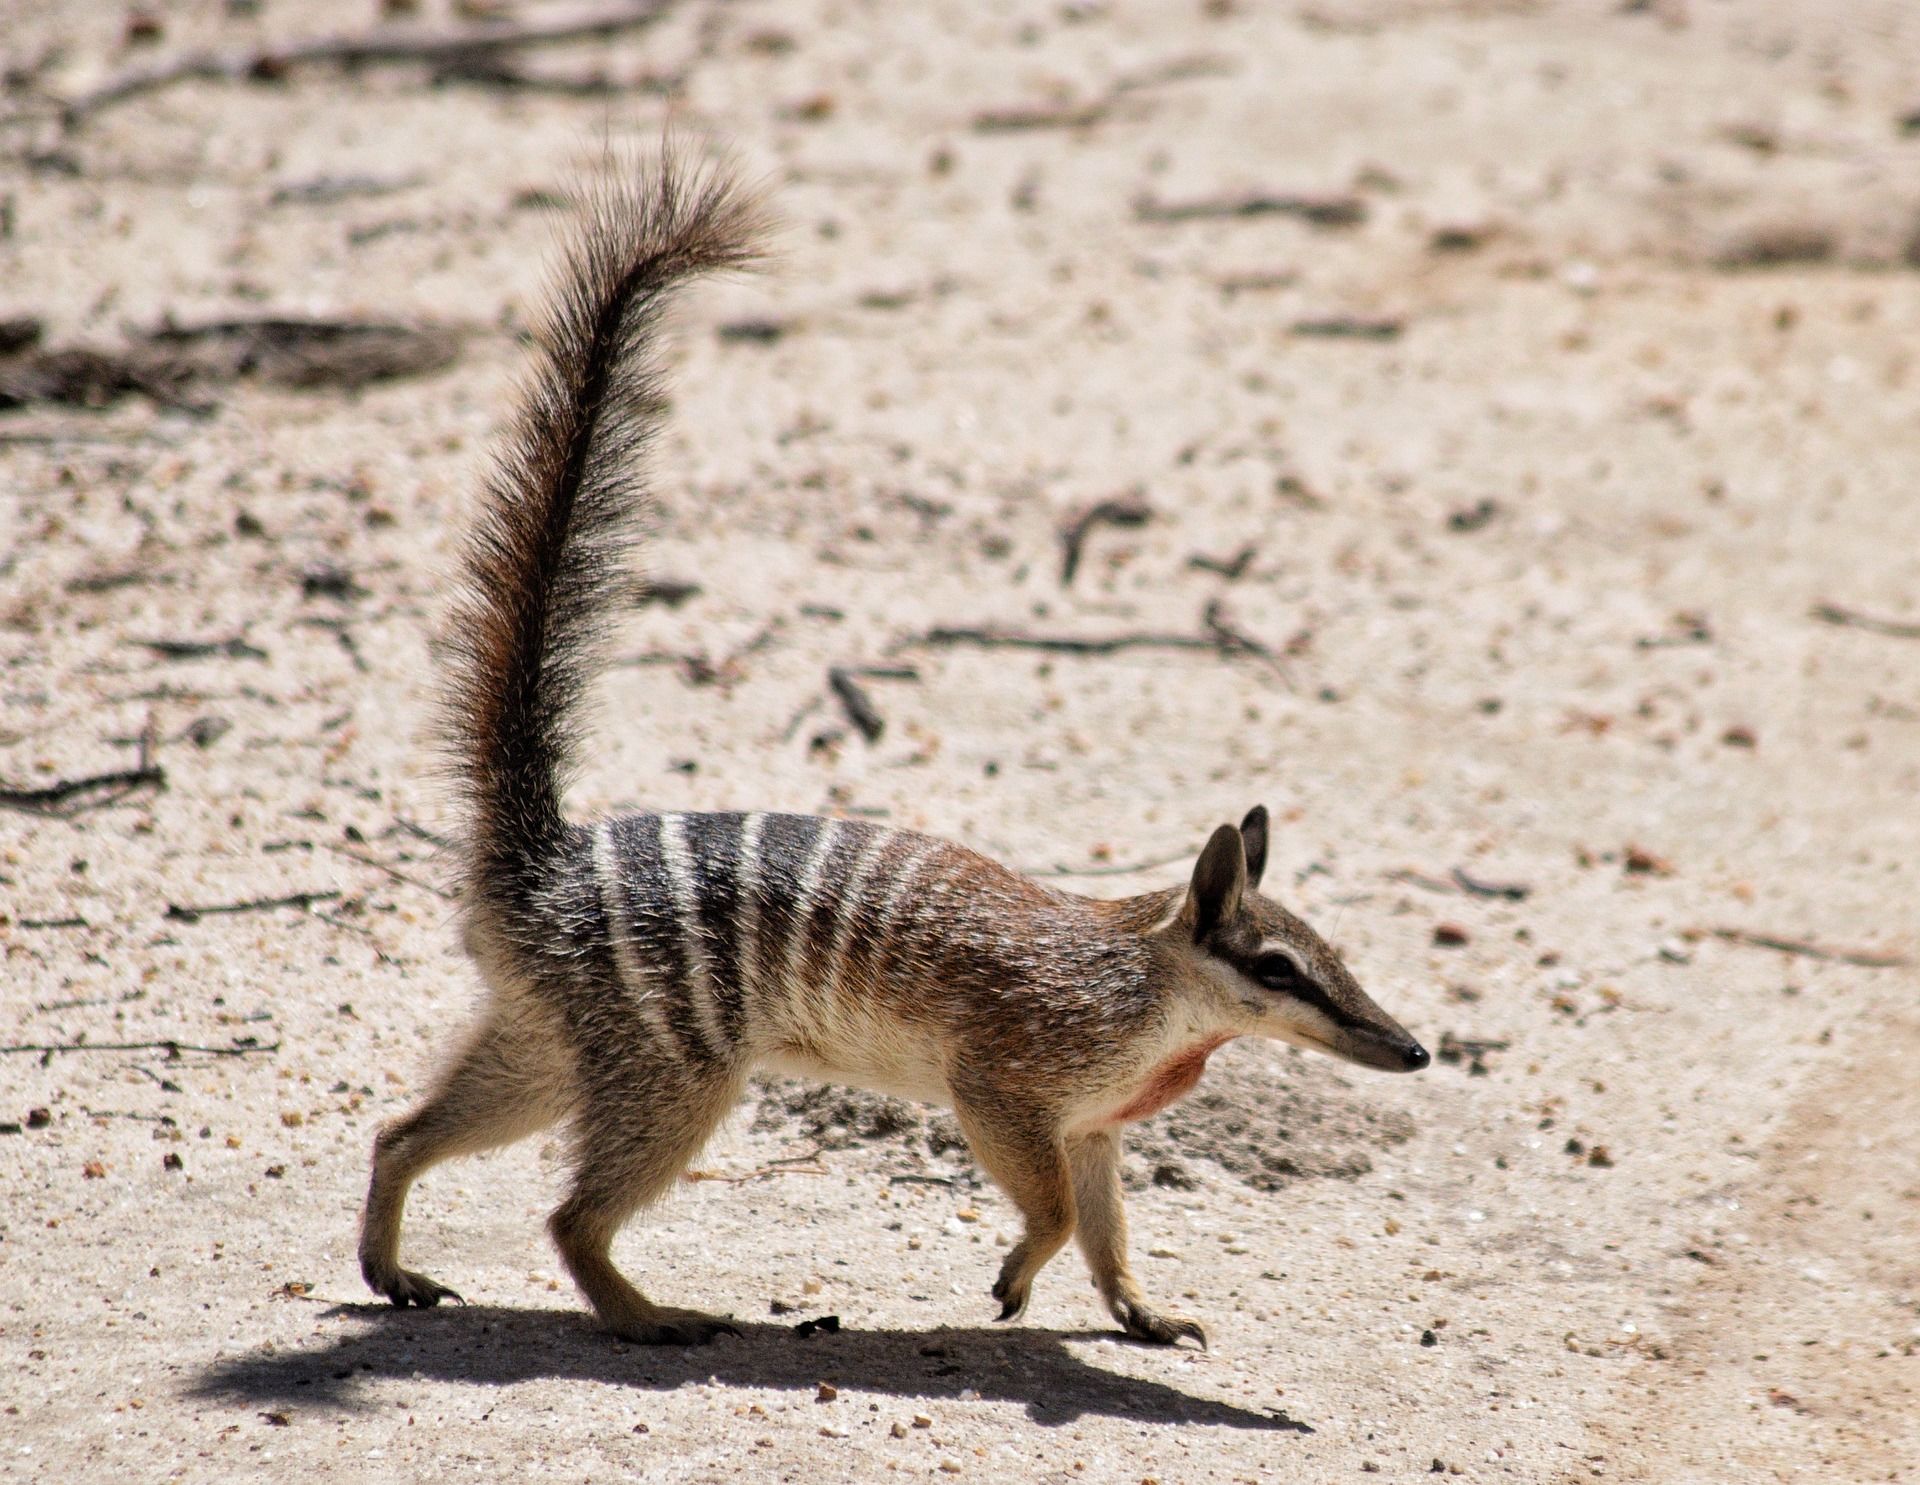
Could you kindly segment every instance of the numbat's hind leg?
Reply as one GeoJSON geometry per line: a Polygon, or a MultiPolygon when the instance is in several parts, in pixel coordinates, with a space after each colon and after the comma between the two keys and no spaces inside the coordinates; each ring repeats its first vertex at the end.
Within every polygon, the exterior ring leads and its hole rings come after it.
{"type": "Polygon", "coordinates": [[[721,1332],[739,1334],[728,1319],[655,1304],[619,1272],[608,1256],[612,1240],[627,1218],[669,1190],[738,1097],[742,1080],[736,1072],[717,1070],[703,1076],[682,1067],[673,1071],[672,1088],[661,1088],[658,1080],[638,1078],[615,1089],[599,1090],[583,1106],[573,1191],[549,1219],[549,1229],[567,1268],[605,1327],[623,1339],[640,1344],[687,1345],[705,1343],[721,1332]]]}
{"type": "Polygon", "coordinates": [[[363,1216],[359,1253],[362,1272],[369,1286],[399,1306],[429,1307],[458,1293],[421,1274],[403,1269],[398,1261],[402,1217],[410,1185],[431,1167],[451,1157],[494,1149],[552,1125],[571,1102],[572,1078],[558,1029],[548,1013],[530,1001],[495,1000],[463,1050],[441,1074],[434,1092],[412,1112],[382,1129],[375,1142],[373,1170],[363,1216]]]}

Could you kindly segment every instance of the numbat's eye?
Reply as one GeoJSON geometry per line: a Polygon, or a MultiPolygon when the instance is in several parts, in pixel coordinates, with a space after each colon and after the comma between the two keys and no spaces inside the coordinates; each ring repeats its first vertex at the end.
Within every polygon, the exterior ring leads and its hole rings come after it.
{"type": "Polygon", "coordinates": [[[1291,958],[1283,954],[1274,953],[1262,956],[1253,964],[1253,978],[1265,988],[1280,991],[1293,990],[1304,983],[1304,977],[1299,968],[1291,958]]]}

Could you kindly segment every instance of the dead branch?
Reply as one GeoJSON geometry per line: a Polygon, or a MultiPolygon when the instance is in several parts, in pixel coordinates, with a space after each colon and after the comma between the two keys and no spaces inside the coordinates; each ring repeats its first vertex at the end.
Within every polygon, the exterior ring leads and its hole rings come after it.
{"type": "Polygon", "coordinates": [[[1257,554],[1257,547],[1250,543],[1243,546],[1230,558],[1218,558],[1205,553],[1194,553],[1187,558],[1187,565],[1196,570],[1211,572],[1233,581],[1243,576],[1257,554]]]}
{"type": "Polygon", "coordinates": [[[1532,889],[1528,885],[1519,883],[1500,883],[1472,877],[1463,869],[1456,867],[1451,872],[1452,880],[1471,895],[1499,898],[1514,901],[1523,900],[1529,896],[1532,889]]]}
{"type": "Polygon", "coordinates": [[[451,66],[517,48],[609,36],[648,25],[665,15],[673,0],[641,0],[637,3],[604,6],[530,25],[491,20],[447,32],[392,25],[356,34],[340,34],[245,51],[199,52],[120,72],[93,89],[65,101],[59,110],[63,126],[72,130],[92,116],[124,102],[189,80],[279,82],[297,67],[327,63],[344,67],[424,63],[451,66]]]}
{"type": "Polygon", "coordinates": [[[137,789],[150,786],[160,790],[166,787],[165,773],[159,765],[144,762],[136,768],[112,771],[33,788],[0,785],[0,805],[31,812],[63,816],[116,803],[137,789]]]}
{"type": "Polygon", "coordinates": [[[869,744],[877,742],[884,732],[885,723],[865,691],[847,669],[833,666],[828,673],[829,683],[852,722],[869,744]]]}
{"type": "Polygon", "coordinates": [[[391,865],[376,858],[337,844],[328,844],[325,848],[332,852],[382,872],[394,881],[429,892],[446,900],[457,900],[458,894],[429,882],[408,874],[391,865]]]}
{"type": "Polygon", "coordinates": [[[1094,527],[1100,525],[1135,528],[1145,525],[1153,516],[1152,508],[1137,491],[1129,495],[1104,499],[1087,507],[1068,520],[1059,533],[1063,551],[1061,584],[1070,587],[1077,572],[1086,538],[1094,527]]]}
{"type": "Polygon", "coordinates": [[[1472,877],[1463,868],[1451,868],[1448,878],[1439,878],[1411,869],[1398,869],[1387,873],[1387,879],[1442,894],[1461,892],[1471,895],[1519,901],[1528,897],[1532,890],[1529,885],[1517,883],[1500,883],[1472,877]]]}
{"type": "Polygon", "coordinates": [[[1385,341],[1397,339],[1406,327],[1403,319],[1389,317],[1371,317],[1347,314],[1340,314],[1299,320],[1290,325],[1290,333],[1299,337],[1337,338],[1385,341]]]}
{"type": "Polygon", "coordinates": [[[317,903],[339,899],[342,894],[336,890],[313,892],[298,892],[281,897],[254,899],[230,903],[192,906],[169,903],[164,916],[168,919],[192,923],[208,916],[237,914],[293,907],[308,911],[317,903]]]}
{"type": "Polygon", "coordinates": [[[1074,636],[1037,634],[990,625],[975,627],[935,627],[913,642],[939,646],[970,645],[985,648],[1010,648],[1092,656],[1108,655],[1134,649],[1163,649],[1210,652],[1231,657],[1260,651],[1249,648],[1248,641],[1224,632],[1195,635],[1139,631],[1104,636],[1074,636]]]}
{"type": "Polygon", "coordinates": [[[1313,195],[1286,193],[1257,193],[1243,196],[1202,198],[1184,202],[1163,202],[1145,195],[1134,201],[1136,220],[1155,223],[1179,223],[1198,220],[1249,218],[1266,215],[1294,216],[1314,226],[1325,228],[1354,228],[1365,221],[1369,210],[1364,199],[1351,195],[1313,195]]]}
{"type": "Polygon", "coordinates": [[[1087,878],[1130,875],[1189,860],[1193,852],[1182,852],[1156,859],[1116,864],[1106,864],[1084,867],[1052,867],[1027,871],[1026,875],[1038,877],[1064,877],[1087,878]]]}
{"type": "Polygon", "coordinates": [[[242,636],[235,636],[225,640],[212,641],[167,639],[137,640],[130,642],[165,659],[197,659],[217,656],[232,659],[242,658],[264,660],[268,658],[267,652],[252,645],[242,636]]]}
{"type": "Polygon", "coordinates": [[[1222,601],[1217,598],[1209,601],[1203,612],[1203,622],[1210,634],[1215,636],[1225,652],[1242,653],[1256,657],[1266,664],[1288,690],[1294,689],[1291,676],[1283,661],[1267,645],[1234,626],[1227,617],[1222,601]]]}
{"type": "Polygon", "coordinates": [[[1726,941],[1824,961],[1845,963],[1868,968],[1904,967],[1912,962],[1907,956],[1884,951],[1848,949],[1825,945],[1808,940],[1792,939],[1735,928],[1720,927],[1711,930],[1713,936],[1726,941]]]}
{"type": "Polygon", "coordinates": [[[251,1040],[239,1040],[226,1047],[206,1046],[165,1039],[152,1041],[115,1043],[81,1042],[45,1044],[16,1044],[0,1046],[0,1054],[39,1053],[45,1060],[58,1053],[106,1051],[111,1052],[165,1051],[171,1061],[186,1053],[234,1057],[276,1053],[282,1043],[260,1044],[251,1040]]]}
{"type": "Polygon", "coordinates": [[[1036,104],[1020,104],[982,110],[975,114],[970,125],[978,133],[1009,133],[1061,128],[1071,129],[1091,127],[1114,115],[1128,96],[1172,82],[1223,74],[1231,70],[1224,58],[1195,56],[1175,59],[1137,75],[1117,80],[1103,93],[1083,104],[1065,101],[1036,104]]]}
{"type": "Polygon", "coordinates": [[[1005,133],[1090,127],[1103,121],[1113,113],[1121,100],[1117,92],[1109,92],[1089,102],[1009,106],[980,110],[971,120],[971,128],[977,133],[1005,133]]]}
{"type": "Polygon", "coordinates": [[[1460,890],[1456,883],[1446,879],[1434,877],[1410,868],[1392,870],[1386,874],[1388,880],[1410,885],[1432,892],[1451,895],[1460,890]]]}
{"type": "Polygon", "coordinates": [[[1874,616],[1824,601],[1812,607],[1811,617],[1834,625],[1854,627],[1891,637],[1908,638],[1920,638],[1920,622],[1899,621],[1874,616]]]}

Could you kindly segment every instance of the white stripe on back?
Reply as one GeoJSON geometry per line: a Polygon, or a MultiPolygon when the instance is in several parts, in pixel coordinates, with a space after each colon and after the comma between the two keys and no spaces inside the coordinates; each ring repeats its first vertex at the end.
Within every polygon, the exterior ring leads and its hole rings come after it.
{"type": "Polygon", "coordinates": [[[639,961],[629,934],[629,916],[619,884],[618,862],[613,839],[613,822],[604,820],[592,828],[592,860],[596,886],[616,968],[621,980],[651,1030],[656,1046],[672,1055],[676,1061],[684,1061],[681,1045],[667,1020],[659,988],[639,961]]]}
{"type": "Polygon", "coordinates": [[[835,819],[822,819],[816,841],[794,886],[793,909],[794,929],[787,944],[782,966],[783,989],[789,1001],[798,1001],[803,994],[802,973],[815,897],[820,888],[825,862],[834,845],[841,823],[835,819]]]}
{"type": "Polygon", "coordinates": [[[749,1037],[759,1022],[760,937],[761,927],[759,910],[761,885],[759,850],[761,830],[766,817],[763,812],[749,812],[742,818],[735,889],[737,914],[734,926],[735,948],[743,1024],[749,1037]]]}
{"type": "Polygon", "coordinates": [[[685,833],[685,816],[679,812],[660,815],[660,848],[676,925],[688,960],[687,993],[707,1047],[719,1056],[731,1043],[720,1016],[715,978],[700,919],[692,854],[685,833]]]}
{"type": "Polygon", "coordinates": [[[840,901],[840,908],[826,961],[822,997],[830,1011],[841,992],[846,965],[847,943],[856,916],[863,901],[867,880],[886,857],[886,846],[893,837],[893,832],[881,831],[873,835],[862,852],[852,863],[840,901]]]}

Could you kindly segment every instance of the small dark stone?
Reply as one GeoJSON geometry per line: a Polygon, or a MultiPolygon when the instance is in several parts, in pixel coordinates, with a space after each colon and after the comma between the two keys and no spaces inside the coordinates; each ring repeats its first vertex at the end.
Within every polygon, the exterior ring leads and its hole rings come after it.
{"type": "Polygon", "coordinates": [[[1470,507],[1457,510],[1449,515],[1447,523],[1449,529],[1458,532],[1471,532],[1479,530],[1488,525],[1501,512],[1498,503],[1490,498],[1483,498],[1470,507]]]}
{"type": "Polygon", "coordinates": [[[46,1127],[53,1121],[50,1111],[44,1107],[34,1107],[29,1110],[26,1119],[26,1128],[31,1129],[38,1129],[46,1127]]]}
{"type": "Polygon", "coordinates": [[[1420,1337],[1420,1345],[1429,1348],[1437,1346],[1438,1340],[1436,1332],[1431,1329],[1424,1329],[1420,1337]]]}

